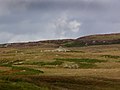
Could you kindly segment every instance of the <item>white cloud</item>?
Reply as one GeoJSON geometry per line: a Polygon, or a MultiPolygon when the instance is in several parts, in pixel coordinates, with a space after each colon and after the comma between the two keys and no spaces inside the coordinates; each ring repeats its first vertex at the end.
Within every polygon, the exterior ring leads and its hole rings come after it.
{"type": "Polygon", "coordinates": [[[76,20],[69,22],[69,25],[68,26],[70,30],[74,32],[78,32],[80,28],[81,24],[81,23],[78,22],[76,20]]]}
{"type": "Polygon", "coordinates": [[[67,15],[63,15],[63,16],[58,18],[53,24],[56,31],[56,33],[60,38],[63,37],[67,37],[67,35],[69,32],[74,33],[76,33],[80,30],[81,24],[79,21],[75,20],[73,20],[69,19],[67,15]]]}

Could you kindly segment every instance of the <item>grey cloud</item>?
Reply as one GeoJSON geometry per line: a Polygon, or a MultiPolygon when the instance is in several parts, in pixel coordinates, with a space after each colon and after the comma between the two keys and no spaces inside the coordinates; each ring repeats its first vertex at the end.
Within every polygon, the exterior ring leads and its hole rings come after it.
{"type": "Polygon", "coordinates": [[[45,10],[49,10],[53,11],[54,9],[54,11],[61,10],[67,10],[71,9],[72,10],[76,10],[74,9],[79,10],[88,9],[92,11],[97,10],[101,10],[105,9],[104,5],[101,3],[91,1],[93,2],[86,2],[83,0],[73,0],[75,1],[71,0],[67,1],[69,0],[47,0],[41,1],[37,0],[37,1],[30,2],[28,3],[26,8],[29,10],[39,10],[44,11],[45,10]]]}
{"type": "Polygon", "coordinates": [[[0,4],[3,9],[0,8],[1,11],[2,10],[5,9],[4,10],[10,11],[10,10],[14,12],[19,11],[23,10],[21,11],[23,11],[27,9],[28,10],[39,10],[43,11],[48,10],[60,10],[67,9],[65,10],[71,9],[75,9],[79,10],[86,9],[86,8],[90,10],[97,10],[95,9],[99,10],[104,8],[105,10],[104,5],[104,3],[98,2],[100,0],[88,0],[90,1],[86,0],[73,0],[75,1],[71,0],[1,0],[0,3],[2,4],[0,4]]]}
{"type": "Polygon", "coordinates": [[[119,32],[120,30],[120,14],[119,10],[120,6],[120,1],[118,0],[0,0],[0,43],[7,42],[26,41],[32,40],[51,39],[55,39],[60,37],[69,38],[75,38],[84,35],[99,33],[119,32]],[[67,20],[65,20],[66,25],[60,26],[60,21],[56,21],[59,19],[64,16],[65,13],[67,16],[67,20]],[[63,33],[64,31],[64,35],[60,35],[63,33]],[[72,32],[75,30],[77,32],[72,32]],[[82,22],[82,25],[79,26],[82,22]],[[79,25],[78,26],[74,26],[77,25],[79,25]]]}

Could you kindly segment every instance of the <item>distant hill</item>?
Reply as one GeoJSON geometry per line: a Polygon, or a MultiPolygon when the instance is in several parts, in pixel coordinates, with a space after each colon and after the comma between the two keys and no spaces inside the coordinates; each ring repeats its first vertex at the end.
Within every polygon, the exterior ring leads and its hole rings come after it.
{"type": "Polygon", "coordinates": [[[79,46],[83,46],[96,45],[102,45],[115,44],[120,44],[120,33],[115,33],[117,34],[113,33],[115,34],[105,34],[91,35],[78,38],[71,42],[65,44],[65,46],[72,47],[79,46]]]}
{"type": "Polygon", "coordinates": [[[46,47],[57,47],[61,46],[72,47],[79,47],[83,46],[98,45],[103,45],[116,44],[120,44],[120,33],[116,33],[112,34],[104,34],[92,35],[76,38],[78,39],[69,39],[55,40],[51,40],[39,41],[33,42],[19,43],[15,43],[1,44],[0,47],[24,47],[37,46],[45,48],[46,47]]]}
{"type": "Polygon", "coordinates": [[[77,40],[113,40],[120,39],[120,33],[116,33],[112,34],[103,34],[91,35],[78,38],[77,40]]]}

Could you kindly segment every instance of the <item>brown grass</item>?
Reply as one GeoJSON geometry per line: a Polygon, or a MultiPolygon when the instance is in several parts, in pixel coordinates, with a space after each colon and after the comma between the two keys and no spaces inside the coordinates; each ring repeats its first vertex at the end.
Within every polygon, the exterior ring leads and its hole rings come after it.
{"type": "MultiPolygon", "coordinates": [[[[33,83],[39,86],[43,85],[54,88],[53,90],[70,90],[68,89],[74,90],[73,88],[77,87],[76,88],[75,90],[79,90],[79,88],[82,88],[82,90],[101,90],[100,87],[104,87],[103,88],[102,90],[118,90],[120,89],[118,81],[120,80],[120,61],[119,63],[120,59],[118,56],[120,56],[120,45],[115,44],[117,45],[101,45],[97,46],[81,47],[67,48],[73,51],[69,52],[44,52],[44,50],[52,50],[56,48],[42,48],[38,47],[24,48],[0,48],[0,76],[1,78],[4,73],[4,75],[8,75],[8,73],[11,77],[9,78],[13,78],[12,74],[15,72],[19,72],[19,70],[16,71],[11,69],[12,66],[23,67],[29,68],[37,70],[41,70],[45,73],[42,74],[34,75],[20,75],[18,74],[15,79],[19,78],[20,76],[23,80],[26,76],[28,82],[33,83]],[[78,69],[70,69],[62,67],[62,65],[50,65],[46,66],[34,65],[34,63],[44,62],[45,63],[50,62],[54,62],[55,60],[55,58],[69,58],[74,60],[75,58],[82,59],[90,59],[105,60],[108,62],[94,63],[96,66],[96,68],[92,69],[93,68],[83,69],[84,68],[78,69]],[[17,63],[22,62],[22,64],[15,65],[16,61],[17,63]],[[103,56],[108,56],[106,55],[111,56],[113,57],[105,57],[103,56]],[[110,86],[114,85],[116,87],[115,88],[110,86]],[[113,83],[115,80],[116,85],[113,83]],[[8,63],[9,63],[9,65],[5,64],[8,63]],[[109,79],[108,81],[105,79],[109,79]],[[113,58],[116,57],[118,58],[113,58]],[[86,78],[81,78],[84,77],[86,78]],[[105,84],[106,86],[103,85],[105,84]],[[96,88],[91,88],[94,87],[96,88]],[[93,78],[94,76],[94,80],[93,78]]],[[[69,61],[61,61],[65,64],[69,63],[69,61]]],[[[70,63],[75,63],[74,61],[70,63]]]]}

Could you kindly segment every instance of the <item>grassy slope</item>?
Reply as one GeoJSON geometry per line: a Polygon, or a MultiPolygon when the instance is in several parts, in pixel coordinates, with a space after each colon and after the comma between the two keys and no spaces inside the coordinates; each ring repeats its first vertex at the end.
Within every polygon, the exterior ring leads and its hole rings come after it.
{"type": "Polygon", "coordinates": [[[92,35],[78,38],[78,39],[87,40],[85,39],[92,40],[111,40],[120,39],[120,33],[115,33],[117,34],[104,34],[92,35]]]}
{"type": "MultiPolygon", "coordinates": [[[[43,46],[25,47],[16,47],[0,48],[0,90],[17,90],[15,89],[22,90],[64,90],[68,89],[73,90],[119,90],[120,88],[120,45],[118,44],[104,45],[91,46],[83,47],[69,47],[70,52],[46,52],[46,50],[54,50],[57,45],[51,44],[44,46],[44,44],[41,45],[43,46]]],[[[111,35],[94,35],[86,37],[80,38],[78,39],[81,40],[107,40],[120,39],[120,34],[113,34],[111,35]]],[[[78,43],[77,44],[70,40],[69,44],[75,45],[82,46],[82,44],[78,43]]],[[[65,41],[61,41],[63,45],[65,41]]],[[[68,44],[68,42],[65,42],[66,43],[68,44]]]]}
{"type": "Polygon", "coordinates": [[[78,38],[75,40],[64,44],[65,46],[70,47],[76,47],[77,46],[78,47],[83,46],[96,45],[103,45],[116,44],[120,44],[120,33],[116,33],[118,34],[108,34],[94,35],[86,36],[78,38]]]}
{"type": "Polygon", "coordinates": [[[56,48],[42,48],[38,47],[22,48],[0,48],[0,90],[15,90],[16,88],[19,90],[30,90],[30,88],[33,90],[62,90],[66,89],[77,90],[88,90],[119,90],[120,88],[120,76],[120,56],[119,58],[120,52],[120,45],[119,44],[114,45],[106,45],[83,47],[77,47],[67,48],[71,50],[70,52],[44,52],[44,50],[50,49],[52,50],[56,48]],[[76,64],[80,67],[79,68],[73,67],[71,66],[76,64]],[[67,67],[64,65],[68,65],[67,67]]]}

